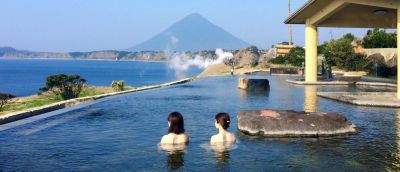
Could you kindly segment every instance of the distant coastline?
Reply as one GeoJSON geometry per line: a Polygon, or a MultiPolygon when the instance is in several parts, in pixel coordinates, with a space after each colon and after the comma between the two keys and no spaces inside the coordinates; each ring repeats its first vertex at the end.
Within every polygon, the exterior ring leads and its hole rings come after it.
{"type": "Polygon", "coordinates": [[[66,60],[70,60],[87,61],[114,61],[131,62],[142,62],[159,63],[166,63],[169,61],[165,60],[160,61],[152,60],[145,60],[127,59],[114,60],[110,59],[94,59],[76,58],[43,58],[25,57],[0,57],[0,60],[59,60],[61,61],[66,60]]]}
{"type": "MultiPolygon", "coordinates": [[[[164,62],[168,60],[172,54],[177,52],[153,51],[148,51],[132,52],[128,51],[106,50],[99,51],[81,52],[68,52],[64,53],[52,52],[38,52],[23,50],[19,50],[12,47],[0,47],[0,59],[39,59],[46,60],[50,59],[59,60],[97,60],[120,61],[134,61],[157,62],[164,62]]],[[[206,50],[204,51],[199,51],[193,52],[185,51],[185,55],[193,57],[200,56],[208,58],[212,58],[215,54],[215,50],[206,50]]]]}

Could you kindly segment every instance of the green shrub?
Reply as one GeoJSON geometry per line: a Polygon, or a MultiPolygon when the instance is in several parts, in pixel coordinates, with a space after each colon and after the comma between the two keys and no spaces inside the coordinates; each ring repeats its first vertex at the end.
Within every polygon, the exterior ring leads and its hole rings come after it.
{"type": "Polygon", "coordinates": [[[376,29],[372,30],[368,30],[367,34],[363,39],[363,47],[366,48],[396,48],[397,46],[397,37],[396,33],[388,33],[384,30],[376,29]]]}
{"type": "Polygon", "coordinates": [[[79,75],[71,75],[59,74],[57,75],[52,75],[47,77],[46,80],[46,86],[41,88],[39,93],[47,91],[51,91],[55,94],[59,96],[61,96],[62,99],[66,100],[79,97],[80,92],[82,91],[82,87],[86,82],[86,80],[81,78],[79,75]]]}
{"type": "Polygon", "coordinates": [[[337,40],[332,40],[328,42],[322,50],[327,64],[332,66],[334,65],[341,69],[344,69],[348,71],[365,70],[368,65],[368,61],[365,56],[366,55],[355,53],[352,44],[351,44],[355,37],[350,34],[346,34],[341,38],[337,40]]]}
{"type": "Polygon", "coordinates": [[[285,56],[279,56],[275,58],[270,60],[269,62],[275,64],[286,64],[287,62],[287,60],[285,56]]]}
{"type": "Polygon", "coordinates": [[[305,61],[305,49],[301,47],[294,47],[296,48],[292,48],[286,57],[289,64],[293,65],[294,66],[300,67],[305,61]]]}
{"type": "Polygon", "coordinates": [[[111,85],[115,92],[116,91],[124,91],[125,82],[122,80],[118,81],[113,81],[111,85]]]}
{"type": "Polygon", "coordinates": [[[344,68],[349,71],[364,71],[368,70],[369,62],[366,58],[366,55],[362,54],[354,53],[351,57],[347,58],[346,59],[345,67],[344,68]]]}
{"type": "Polygon", "coordinates": [[[292,64],[290,65],[301,67],[305,60],[305,49],[301,47],[294,47],[296,48],[292,48],[289,53],[285,56],[279,56],[269,61],[272,63],[275,64],[292,64]]]}
{"type": "Polygon", "coordinates": [[[341,38],[341,39],[329,41],[326,45],[324,53],[325,58],[328,64],[333,65],[335,65],[340,68],[343,69],[345,68],[347,59],[352,57],[354,53],[353,47],[350,40],[341,38]]]}
{"type": "Polygon", "coordinates": [[[0,111],[2,111],[4,106],[8,103],[9,103],[9,102],[11,99],[16,97],[16,96],[11,94],[5,93],[0,93],[0,111]]]}

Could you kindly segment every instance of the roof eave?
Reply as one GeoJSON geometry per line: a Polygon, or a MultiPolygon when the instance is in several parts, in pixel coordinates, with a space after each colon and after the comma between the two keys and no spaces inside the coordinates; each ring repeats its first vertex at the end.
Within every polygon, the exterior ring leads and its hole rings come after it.
{"type": "Polygon", "coordinates": [[[293,22],[293,18],[294,20],[295,18],[296,17],[307,8],[315,2],[318,0],[310,0],[300,8],[297,10],[291,15],[286,19],[285,19],[284,23],[287,24],[304,24],[305,22],[306,21],[302,22],[293,22]]]}

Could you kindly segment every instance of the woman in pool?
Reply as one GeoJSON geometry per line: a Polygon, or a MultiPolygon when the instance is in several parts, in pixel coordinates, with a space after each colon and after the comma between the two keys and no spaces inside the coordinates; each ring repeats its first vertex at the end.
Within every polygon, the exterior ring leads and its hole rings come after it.
{"type": "Polygon", "coordinates": [[[167,117],[169,127],[168,132],[168,134],[163,136],[161,140],[161,144],[173,144],[171,145],[180,144],[185,144],[189,142],[189,137],[185,133],[183,116],[178,112],[173,112],[169,114],[168,119],[167,117]]]}
{"type": "Polygon", "coordinates": [[[211,137],[211,144],[214,145],[220,143],[234,143],[236,140],[235,135],[232,133],[227,131],[228,127],[229,129],[230,122],[230,118],[228,113],[218,113],[215,117],[215,126],[219,131],[219,133],[211,137]]]}

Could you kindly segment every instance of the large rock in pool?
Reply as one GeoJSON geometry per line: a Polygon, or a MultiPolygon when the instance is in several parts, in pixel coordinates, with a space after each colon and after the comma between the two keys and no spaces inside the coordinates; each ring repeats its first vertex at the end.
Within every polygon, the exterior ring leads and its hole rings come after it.
{"type": "Polygon", "coordinates": [[[238,88],[246,90],[256,90],[254,91],[261,90],[269,90],[270,86],[269,85],[269,80],[267,79],[253,79],[243,78],[239,78],[238,88]]]}
{"type": "Polygon", "coordinates": [[[259,135],[269,137],[308,137],[331,136],[339,135],[356,132],[356,127],[343,116],[336,113],[321,113],[323,112],[312,113],[291,111],[275,110],[257,110],[253,111],[242,111],[238,113],[238,130],[246,134],[253,135],[259,135]]]}

